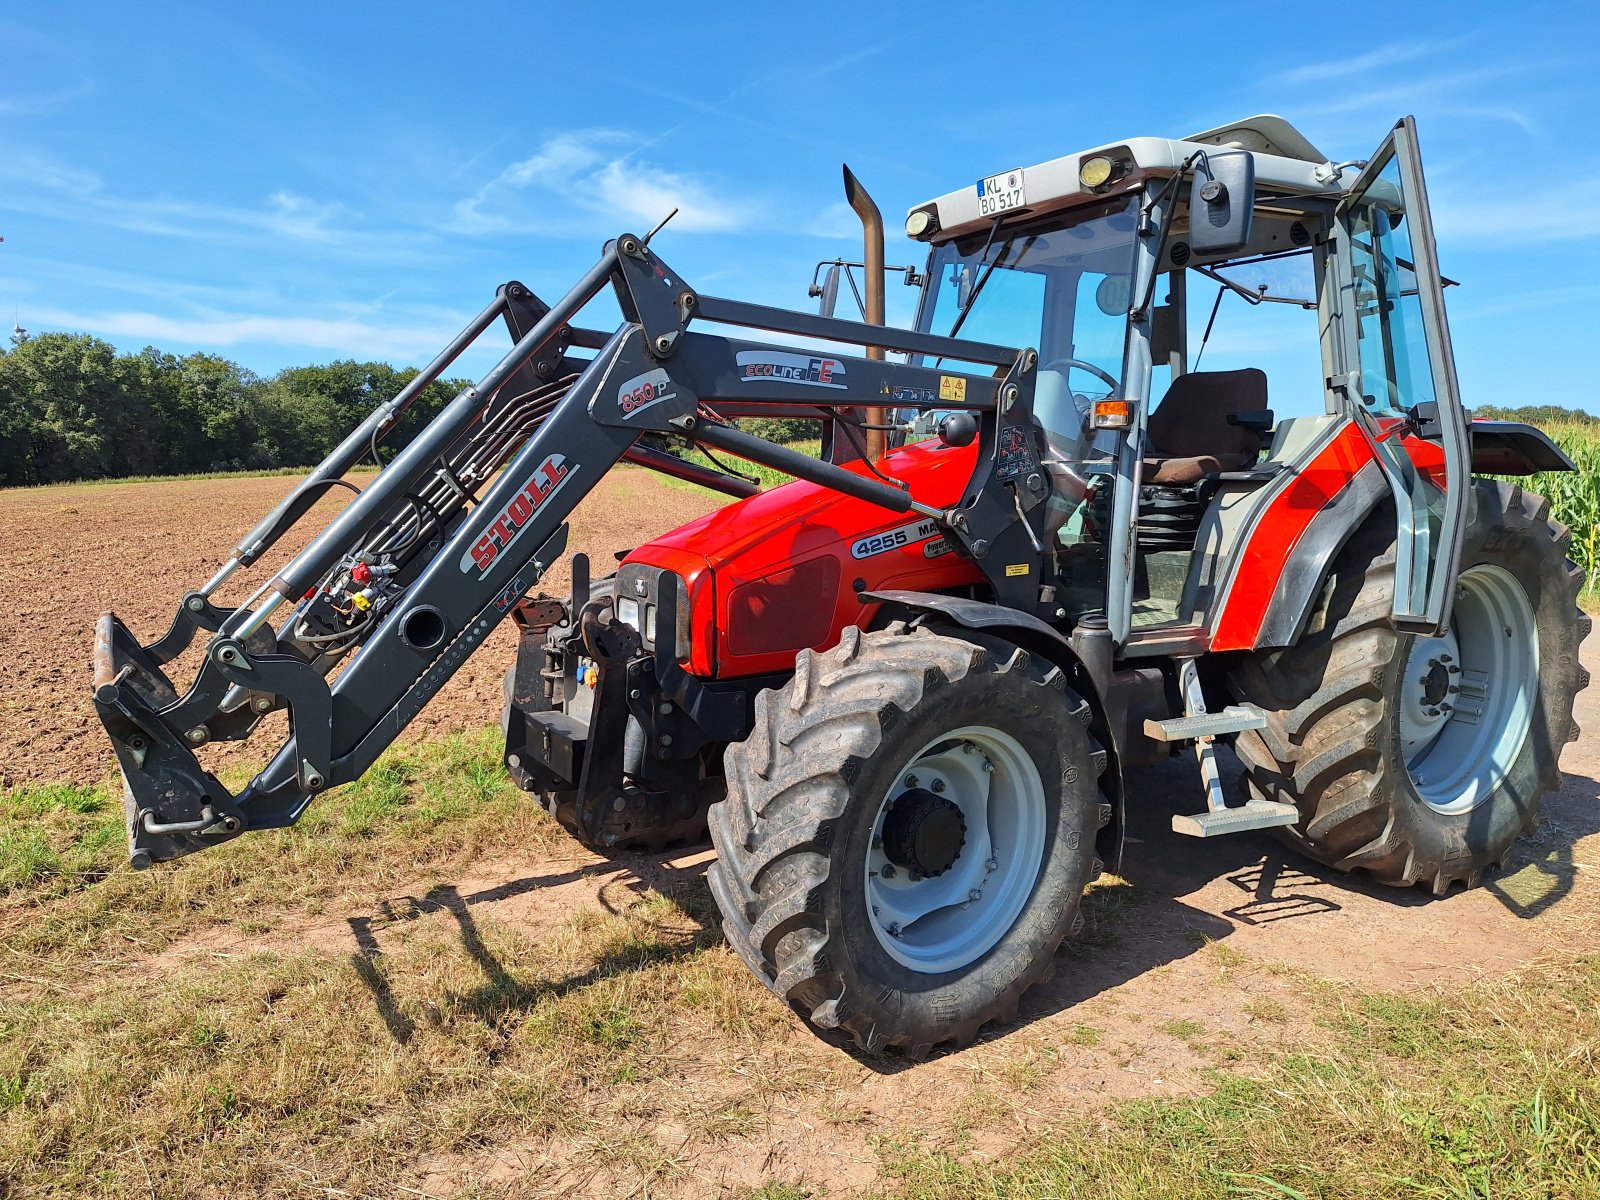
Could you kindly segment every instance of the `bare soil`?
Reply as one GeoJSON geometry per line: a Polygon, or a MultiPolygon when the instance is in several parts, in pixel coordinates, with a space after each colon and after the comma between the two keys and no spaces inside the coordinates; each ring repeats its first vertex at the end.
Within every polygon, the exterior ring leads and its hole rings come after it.
{"type": "MultiPolygon", "coordinates": [[[[91,484],[0,491],[0,661],[0,786],[55,782],[94,783],[116,769],[90,701],[89,664],[94,622],[110,608],[147,644],[165,632],[184,592],[207,581],[241,537],[299,481],[286,477],[91,484]]],[[[571,551],[589,553],[598,574],[610,568],[613,554],[710,511],[723,501],[711,494],[666,485],[640,469],[612,471],[572,517],[571,551]]],[[[515,636],[508,622],[462,668],[413,724],[408,736],[416,738],[481,727],[498,719],[501,677],[515,655],[515,636]]],[[[337,489],[252,570],[236,574],[215,597],[219,603],[239,603],[264,582],[350,497],[337,489]]],[[[243,759],[260,763],[282,739],[287,727],[281,715],[246,744],[208,746],[202,757],[212,769],[243,759]]],[[[542,590],[563,595],[570,582],[565,561],[541,582],[542,590]]],[[[174,663],[170,674],[181,691],[192,678],[193,654],[174,663]]]]}

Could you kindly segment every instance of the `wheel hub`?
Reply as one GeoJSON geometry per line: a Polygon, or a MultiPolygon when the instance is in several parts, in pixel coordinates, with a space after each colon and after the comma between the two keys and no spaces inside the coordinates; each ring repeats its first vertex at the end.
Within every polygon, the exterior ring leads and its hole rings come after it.
{"type": "Polygon", "coordinates": [[[883,851],[889,862],[902,869],[930,878],[942,875],[954,865],[965,842],[966,826],[959,806],[927,789],[915,788],[900,793],[884,818],[882,829],[883,851]]]}
{"type": "Polygon", "coordinates": [[[1438,658],[1429,659],[1426,671],[1421,680],[1424,704],[1433,707],[1438,706],[1449,693],[1449,670],[1438,658]]]}
{"type": "Polygon", "coordinates": [[[1012,734],[989,726],[970,726],[951,730],[913,755],[882,801],[874,822],[863,877],[873,932],[888,955],[903,966],[921,973],[936,974],[966,966],[994,946],[1009,930],[1028,901],[1044,860],[1046,821],[1044,780],[1028,752],[1012,734]]]}
{"type": "Polygon", "coordinates": [[[1511,772],[1532,726],[1538,693],[1539,645],[1536,619],[1526,592],[1515,576],[1500,566],[1479,564],[1462,571],[1449,633],[1437,638],[1415,638],[1402,677],[1398,707],[1401,748],[1414,790],[1425,805],[1444,816],[1467,814],[1488,799],[1511,772]]]}

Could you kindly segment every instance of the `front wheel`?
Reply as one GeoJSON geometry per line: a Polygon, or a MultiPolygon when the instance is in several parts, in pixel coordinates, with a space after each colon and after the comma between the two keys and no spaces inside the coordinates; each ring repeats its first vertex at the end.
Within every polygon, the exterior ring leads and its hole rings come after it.
{"type": "Polygon", "coordinates": [[[727,752],[728,797],[711,809],[711,832],[719,856],[709,875],[731,944],[764,982],[818,1027],[846,1032],[862,1049],[900,1048],[919,1058],[943,1042],[968,1043],[986,1022],[1014,1015],[1020,995],[1048,972],[1054,951],[1076,922],[1082,891],[1101,868],[1094,851],[1097,830],[1111,815],[1098,785],[1107,758],[1089,733],[1090,706],[1067,688],[1064,673],[1004,643],[900,627],[868,633],[846,628],[839,646],[822,654],[802,651],[789,685],[758,697],[752,736],[727,752]]]}
{"type": "Polygon", "coordinates": [[[1231,676],[1235,693],[1266,712],[1266,728],[1239,734],[1236,747],[1255,793],[1298,805],[1302,817],[1282,834],[1313,858],[1344,870],[1360,869],[1389,885],[1425,884],[1441,895],[1455,882],[1475,885],[1486,868],[1502,864],[1515,839],[1534,823],[1543,793],[1560,785],[1559,750],[1579,732],[1572,718],[1574,694],[1589,682],[1577,651],[1592,622],[1575,606],[1583,572],[1566,558],[1567,530],[1548,518],[1548,502],[1516,485],[1480,480],[1475,483],[1449,631],[1439,638],[1399,633],[1390,620],[1395,584],[1393,512],[1376,513],[1341,553],[1298,645],[1250,655],[1231,676]]]}

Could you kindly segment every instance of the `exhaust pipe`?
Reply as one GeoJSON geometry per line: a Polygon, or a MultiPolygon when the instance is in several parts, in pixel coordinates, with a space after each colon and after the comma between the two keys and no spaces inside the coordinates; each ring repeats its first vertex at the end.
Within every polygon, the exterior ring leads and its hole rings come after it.
{"type": "MultiPolygon", "coordinates": [[[[844,165],[843,176],[847,200],[862,222],[864,242],[864,318],[867,323],[882,325],[886,323],[885,280],[885,242],[883,221],[879,208],[849,167],[844,165]]],[[[881,429],[868,429],[866,434],[867,458],[873,463],[885,456],[887,446],[886,432],[881,429]]],[[[874,407],[865,409],[867,424],[880,426],[887,423],[888,410],[874,407]]],[[[868,359],[883,360],[886,354],[882,347],[866,347],[868,359]]]]}

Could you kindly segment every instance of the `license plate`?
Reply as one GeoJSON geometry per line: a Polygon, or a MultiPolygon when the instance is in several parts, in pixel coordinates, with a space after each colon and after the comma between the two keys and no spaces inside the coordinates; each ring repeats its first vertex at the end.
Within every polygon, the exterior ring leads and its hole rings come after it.
{"type": "Polygon", "coordinates": [[[976,186],[981,216],[992,216],[1023,207],[1025,203],[1023,170],[1019,168],[980,180],[976,186]]]}

